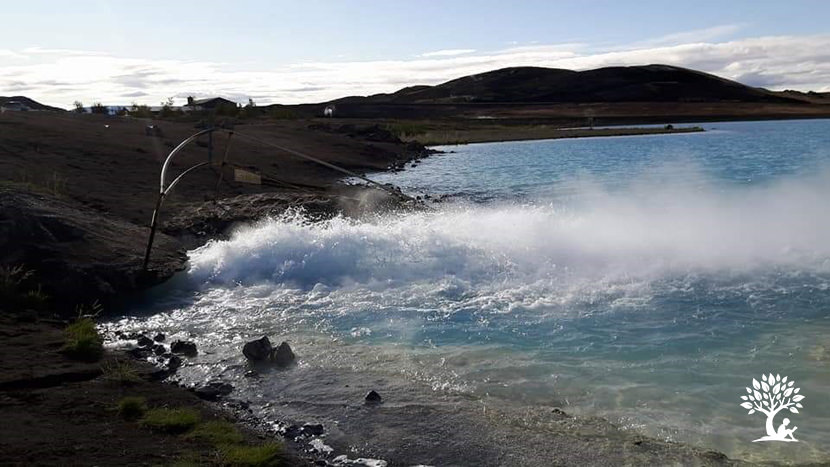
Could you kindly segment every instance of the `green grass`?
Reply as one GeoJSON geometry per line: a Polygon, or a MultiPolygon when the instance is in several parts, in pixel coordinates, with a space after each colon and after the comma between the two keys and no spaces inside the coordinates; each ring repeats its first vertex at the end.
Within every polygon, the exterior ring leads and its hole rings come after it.
{"type": "Polygon", "coordinates": [[[123,418],[129,420],[136,420],[142,417],[147,412],[146,399],[142,397],[123,397],[118,404],[118,414],[123,418]]]}
{"type": "Polygon", "coordinates": [[[185,435],[186,438],[200,440],[209,442],[217,446],[229,445],[241,443],[244,439],[242,435],[233,424],[226,421],[208,421],[197,425],[193,430],[185,435]]]}
{"type": "Polygon", "coordinates": [[[272,442],[255,446],[228,446],[222,449],[223,460],[226,464],[234,466],[279,466],[281,463],[278,456],[282,453],[282,445],[272,442]]]}
{"type": "Polygon", "coordinates": [[[116,359],[111,361],[105,362],[101,367],[104,379],[124,385],[134,384],[140,382],[141,379],[134,367],[130,362],[116,359]]]}
{"type": "Polygon", "coordinates": [[[80,318],[65,328],[65,342],[62,351],[72,358],[85,361],[95,361],[99,360],[103,353],[103,340],[97,331],[94,321],[90,318],[80,318]]]}
{"type": "Polygon", "coordinates": [[[196,426],[201,421],[201,416],[198,410],[191,408],[180,408],[174,409],[158,408],[147,411],[141,422],[141,424],[155,431],[170,433],[184,433],[196,426]]]}

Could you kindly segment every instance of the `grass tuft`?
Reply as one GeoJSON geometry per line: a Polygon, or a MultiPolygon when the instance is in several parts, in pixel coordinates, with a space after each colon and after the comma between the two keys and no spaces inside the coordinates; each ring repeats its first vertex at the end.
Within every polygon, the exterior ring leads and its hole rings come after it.
{"type": "Polygon", "coordinates": [[[134,384],[140,382],[141,379],[134,367],[129,361],[124,361],[116,359],[104,363],[101,367],[104,379],[124,385],[134,384]]]}
{"type": "Polygon", "coordinates": [[[90,318],[80,318],[65,328],[65,343],[62,350],[72,358],[85,361],[95,361],[99,360],[103,353],[103,340],[97,331],[94,321],[90,318]]]}
{"type": "Polygon", "coordinates": [[[145,426],[156,431],[170,433],[183,433],[188,431],[198,424],[201,418],[200,414],[197,410],[190,408],[166,409],[168,408],[158,408],[147,411],[141,423],[145,426]]]}
{"type": "Polygon", "coordinates": [[[125,397],[118,402],[118,414],[123,418],[127,420],[136,420],[142,417],[147,412],[146,399],[142,397],[125,397]]]}
{"type": "Polygon", "coordinates": [[[206,441],[218,446],[228,445],[240,443],[245,439],[233,424],[226,421],[208,421],[198,425],[189,433],[185,437],[191,439],[206,441]]]}
{"type": "Polygon", "coordinates": [[[283,449],[280,444],[274,442],[255,446],[229,446],[222,448],[223,460],[227,465],[242,466],[277,466],[281,464],[279,457],[283,449]]]}

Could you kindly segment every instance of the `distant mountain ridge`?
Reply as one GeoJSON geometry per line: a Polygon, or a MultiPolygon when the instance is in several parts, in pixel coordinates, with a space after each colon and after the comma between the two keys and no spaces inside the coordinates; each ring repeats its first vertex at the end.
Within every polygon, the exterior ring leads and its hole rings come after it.
{"type": "Polygon", "coordinates": [[[450,104],[475,103],[600,103],[635,102],[747,102],[770,103],[805,103],[805,98],[748,86],[704,72],[668,65],[647,65],[643,66],[609,67],[582,71],[536,67],[511,67],[463,77],[433,86],[411,86],[390,94],[378,94],[366,97],[348,97],[331,101],[335,104],[450,104]]]}
{"type": "Polygon", "coordinates": [[[65,109],[50,106],[42,104],[30,98],[23,96],[12,96],[10,97],[0,96],[0,106],[4,105],[8,101],[16,101],[21,103],[25,105],[32,110],[61,111],[65,111],[65,109]]]}

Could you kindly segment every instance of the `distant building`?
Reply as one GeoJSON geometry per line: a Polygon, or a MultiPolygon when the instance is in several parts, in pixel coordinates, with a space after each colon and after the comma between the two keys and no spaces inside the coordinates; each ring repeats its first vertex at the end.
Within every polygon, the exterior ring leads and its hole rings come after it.
{"type": "Polygon", "coordinates": [[[0,112],[13,111],[27,111],[31,109],[23,103],[18,101],[11,100],[4,103],[0,108],[0,112]]]}
{"type": "Polygon", "coordinates": [[[221,97],[209,98],[188,100],[188,104],[181,108],[186,112],[192,111],[213,110],[221,107],[225,108],[230,107],[235,108],[237,107],[237,103],[221,97]]]}

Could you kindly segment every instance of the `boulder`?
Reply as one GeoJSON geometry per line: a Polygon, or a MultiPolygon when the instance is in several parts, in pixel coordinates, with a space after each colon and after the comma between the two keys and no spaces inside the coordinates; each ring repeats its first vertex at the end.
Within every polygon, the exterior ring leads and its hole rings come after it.
{"type": "Polygon", "coordinates": [[[157,342],[164,342],[166,337],[163,333],[157,333],[153,338],[154,341],[157,342]]]}
{"type": "Polygon", "coordinates": [[[374,390],[370,390],[366,395],[364,399],[368,403],[380,403],[382,400],[381,396],[374,390]]]}
{"type": "Polygon", "coordinates": [[[149,338],[144,335],[140,335],[137,339],[137,345],[140,347],[145,348],[149,348],[153,346],[154,342],[149,338]]]}
{"type": "Polygon", "coordinates": [[[200,398],[205,400],[214,401],[218,400],[221,397],[230,394],[234,388],[231,384],[220,381],[213,381],[201,386],[199,386],[194,389],[194,393],[200,398]]]}
{"type": "Polygon", "coordinates": [[[276,365],[284,367],[290,365],[295,361],[296,357],[288,343],[284,341],[277,348],[272,351],[271,355],[271,359],[276,365]]]}
{"type": "Polygon", "coordinates": [[[249,360],[257,362],[259,361],[263,361],[269,358],[274,350],[267,336],[264,336],[260,339],[248,342],[244,345],[242,351],[244,356],[249,360]]]}
{"type": "Polygon", "coordinates": [[[170,349],[172,353],[177,354],[182,354],[188,357],[193,357],[197,355],[197,345],[193,342],[189,341],[175,340],[171,345],[170,349]]]}

